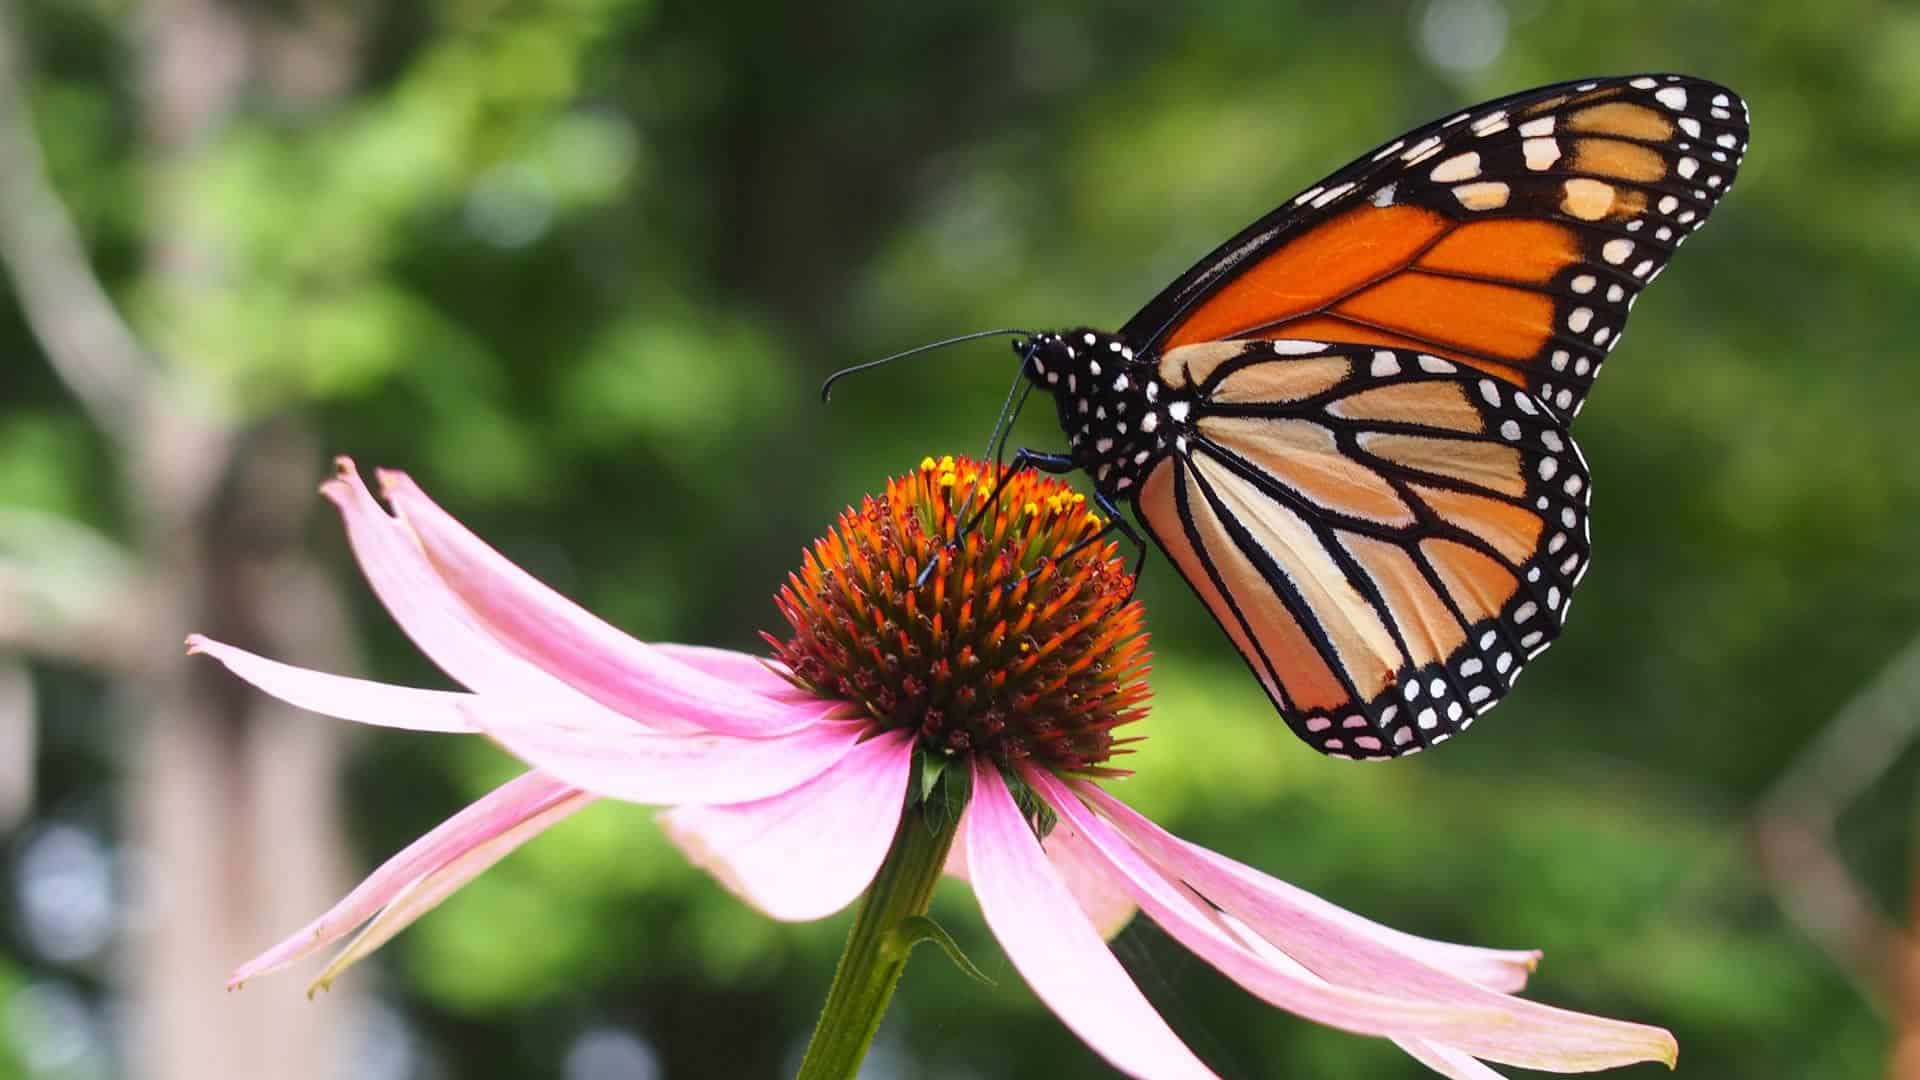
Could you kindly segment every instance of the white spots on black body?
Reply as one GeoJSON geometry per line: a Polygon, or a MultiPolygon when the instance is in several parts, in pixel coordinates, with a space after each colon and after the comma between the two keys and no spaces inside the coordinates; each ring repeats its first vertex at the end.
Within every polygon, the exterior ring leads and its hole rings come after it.
{"type": "Polygon", "coordinates": [[[1442,144],[1442,140],[1437,136],[1430,136],[1413,146],[1401,155],[1401,160],[1408,164],[1415,164],[1438,152],[1442,144]]]}
{"type": "Polygon", "coordinates": [[[1299,339],[1278,339],[1269,343],[1271,350],[1277,355],[1309,355],[1324,352],[1327,347],[1323,342],[1299,339]]]}
{"type": "Polygon", "coordinates": [[[1316,208],[1323,208],[1344,195],[1355,187],[1355,183],[1347,182],[1330,188],[1312,200],[1312,206],[1316,208]]]}
{"type": "Polygon", "coordinates": [[[1481,158],[1478,152],[1470,151],[1450,157],[1432,168],[1428,176],[1436,183],[1450,183],[1471,179],[1479,175],[1481,168],[1481,158]]]}

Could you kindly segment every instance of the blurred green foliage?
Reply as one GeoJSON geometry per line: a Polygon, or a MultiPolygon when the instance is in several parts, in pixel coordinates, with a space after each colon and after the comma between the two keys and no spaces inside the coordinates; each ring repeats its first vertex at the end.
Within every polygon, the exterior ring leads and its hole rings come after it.
{"type": "MultiPolygon", "coordinates": [[[[1731,83],[1752,101],[1754,143],[1736,192],[1646,301],[1578,428],[1596,477],[1595,561],[1568,634],[1476,736],[1402,764],[1362,767],[1321,760],[1288,737],[1204,613],[1156,555],[1146,574],[1159,704],[1124,794],[1174,829],[1391,924],[1442,937],[1547,950],[1535,989],[1545,1000],[1671,1026],[1688,1076],[1868,1076],[1888,1040],[1869,1004],[1776,909],[1746,847],[1746,808],[1833,712],[1920,627],[1919,364],[1920,282],[1920,8],[1872,2],[1614,5],[1478,0],[1110,5],[693,4],[677,0],[455,0],[353,9],[362,24],[346,92],[316,103],[259,91],[187,162],[148,162],[136,139],[135,24],[117,3],[28,0],[24,22],[48,163],[109,287],[154,347],[207,373],[225,408],[258,424],[298,412],[362,462],[403,468],[508,554],[641,637],[749,646],[777,617],[767,597],[836,509],[927,454],[977,449],[1012,366],[1002,344],[969,346],[852,382],[825,408],[812,388],[831,367],[984,325],[1117,325],[1191,258],[1366,146],[1457,106],[1539,82],[1631,70],[1685,70],[1731,83]],[[218,247],[219,267],[182,294],[140,270],[153,184],[188,193],[180,212],[218,247]],[[1447,44],[1458,19],[1499,37],[1477,66],[1447,44]]],[[[514,856],[394,944],[382,982],[454,1077],[546,1075],[583,1025],[612,1021],[645,1032],[675,1076],[766,1074],[791,1061],[825,990],[844,924],[773,926],[679,860],[638,808],[601,806],[514,856]]],[[[1053,1076],[1097,1072],[1093,1057],[1031,999],[955,888],[940,910],[999,986],[986,989],[929,960],[913,968],[882,1042],[910,1076],[1053,1076]]],[[[1142,922],[1117,947],[1145,989],[1225,1076],[1420,1075],[1393,1048],[1322,1030],[1254,1003],[1142,922]]],[[[0,303],[0,502],[116,530],[109,454],[48,374],[15,306],[0,303]]],[[[371,735],[348,780],[363,859],[383,857],[512,769],[490,747],[424,736],[371,735]]],[[[1913,809],[1906,766],[1845,833],[1854,860],[1897,910],[1913,809]]],[[[378,676],[440,685],[358,586],[330,519],[315,532],[356,604],[378,676]]],[[[1020,438],[1042,448],[1059,441],[1037,408],[1020,438]]],[[[64,769],[78,799],[97,770],[64,769]]],[[[48,708],[98,708],[72,692],[48,708]]],[[[252,992],[298,994],[292,978],[252,992]]]]}

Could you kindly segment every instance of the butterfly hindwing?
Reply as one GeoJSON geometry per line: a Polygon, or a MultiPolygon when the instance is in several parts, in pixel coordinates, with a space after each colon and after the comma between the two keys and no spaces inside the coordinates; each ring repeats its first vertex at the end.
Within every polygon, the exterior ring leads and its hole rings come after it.
{"type": "Polygon", "coordinates": [[[1587,559],[1587,470],[1561,421],[1529,392],[1435,354],[1362,345],[1284,340],[1197,345],[1171,350],[1158,360],[1158,375],[1170,398],[1187,404],[1183,433],[1171,451],[1153,465],[1135,494],[1133,509],[1231,638],[1295,732],[1322,752],[1357,757],[1397,756],[1443,741],[1503,697],[1524,664],[1555,638],[1587,559]]]}
{"type": "Polygon", "coordinates": [[[1203,342],[1256,338],[1301,338],[1349,341],[1422,351],[1454,360],[1526,389],[1565,418],[1577,413],[1606,354],[1618,343],[1631,304],[1730,187],[1748,142],[1747,109],[1739,97],[1718,84],[1679,75],[1645,75],[1559,84],[1487,103],[1396,138],[1310,188],[1225,244],[1166,289],[1122,330],[1121,338],[1160,353],[1203,342]]]}

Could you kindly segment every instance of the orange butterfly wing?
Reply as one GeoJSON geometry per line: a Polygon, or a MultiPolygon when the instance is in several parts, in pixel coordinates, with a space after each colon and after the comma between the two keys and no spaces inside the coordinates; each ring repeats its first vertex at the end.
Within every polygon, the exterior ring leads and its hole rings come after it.
{"type": "Polygon", "coordinates": [[[1151,468],[1133,501],[1137,516],[1206,603],[1297,735],[1325,753],[1354,757],[1398,756],[1446,740],[1503,697],[1526,662],[1555,639],[1587,557],[1587,468],[1560,421],[1528,392],[1436,355],[1366,346],[1289,340],[1200,344],[1172,349],[1158,361],[1160,383],[1191,406],[1180,444],[1151,468]]]}
{"type": "Polygon", "coordinates": [[[1160,352],[1214,340],[1299,338],[1374,344],[1442,355],[1524,388],[1566,417],[1576,414],[1608,352],[1618,343],[1631,305],[1730,187],[1748,141],[1747,106],[1724,86],[1677,75],[1650,75],[1561,84],[1494,101],[1408,134],[1347,166],[1234,238],[1168,288],[1121,331],[1122,337],[1160,352]]]}

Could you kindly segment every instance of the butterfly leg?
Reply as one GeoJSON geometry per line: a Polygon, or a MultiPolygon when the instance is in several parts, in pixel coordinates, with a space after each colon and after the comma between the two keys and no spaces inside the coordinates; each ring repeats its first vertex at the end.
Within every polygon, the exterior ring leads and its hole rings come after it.
{"type": "Polygon", "coordinates": [[[1143,575],[1147,552],[1147,547],[1133,525],[1103,492],[1096,491],[1095,498],[1097,504],[1107,515],[1109,519],[1107,528],[1118,532],[1135,547],[1135,558],[1131,573],[1132,581],[1126,601],[1130,601],[1143,575]]]}
{"type": "MultiPolygon", "coordinates": [[[[1135,558],[1132,570],[1132,583],[1123,604],[1131,600],[1143,572],[1147,550],[1143,540],[1132,524],[1104,493],[1096,491],[1095,502],[1107,516],[1106,524],[1093,535],[1071,546],[1053,561],[1057,564],[1064,562],[1116,532],[1135,547],[1135,558]]],[[[1027,576],[1031,577],[1037,571],[1030,571],[1027,576]]]]}
{"type": "Polygon", "coordinates": [[[1030,468],[1056,475],[1072,472],[1079,467],[1069,455],[1043,453],[1023,448],[1016,451],[1013,461],[1001,472],[986,503],[967,520],[960,531],[961,536],[970,533],[988,513],[996,507],[1001,493],[1007,481],[1020,472],[1030,468]]]}
{"type": "MultiPolygon", "coordinates": [[[[997,506],[999,497],[1007,481],[1020,472],[1030,468],[1056,475],[1073,471],[1079,467],[1069,455],[1043,453],[1022,448],[1015,452],[1013,460],[998,476],[991,494],[984,505],[962,524],[952,543],[956,545],[977,526],[980,521],[997,506]]],[[[929,560],[916,578],[915,589],[924,586],[938,560],[929,560]]]]}

